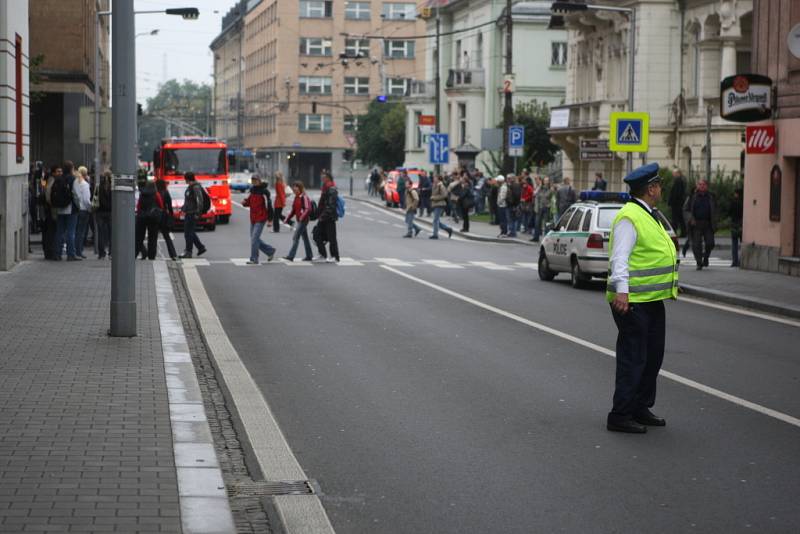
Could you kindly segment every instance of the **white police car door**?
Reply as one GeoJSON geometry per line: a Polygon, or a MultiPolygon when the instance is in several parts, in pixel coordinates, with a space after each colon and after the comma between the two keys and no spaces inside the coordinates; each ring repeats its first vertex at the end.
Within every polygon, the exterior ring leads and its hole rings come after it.
{"type": "Polygon", "coordinates": [[[568,225],[573,215],[578,209],[573,206],[568,209],[558,220],[554,227],[547,252],[548,261],[554,270],[563,271],[569,268],[568,251],[569,239],[566,235],[568,225]]]}

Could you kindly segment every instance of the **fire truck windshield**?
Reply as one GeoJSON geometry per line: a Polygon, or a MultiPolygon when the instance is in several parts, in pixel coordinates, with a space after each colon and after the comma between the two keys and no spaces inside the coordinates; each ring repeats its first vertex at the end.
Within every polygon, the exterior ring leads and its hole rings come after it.
{"type": "Polygon", "coordinates": [[[166,149],[164,155],[164,168],[165,174],[178,174],[182,175],[189,171],[202,175],[214,175],[225,174],[226,170],[226,151],[223,149],[187,149],[166,149]]]}

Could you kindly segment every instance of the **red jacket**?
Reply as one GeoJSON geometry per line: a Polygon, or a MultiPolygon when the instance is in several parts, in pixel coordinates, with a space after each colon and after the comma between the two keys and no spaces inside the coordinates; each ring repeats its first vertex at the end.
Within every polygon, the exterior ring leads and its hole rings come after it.
{"type": "Polygon", "coordinates": [[[243,200],[242,205],[250,208],[250,220],[251,224],[268,222],[269,218],[268,205],[269,192],[265,185],[259,185],[261,186],[251,188],[249,196],[243,200]]]}
{"type": "Polygon", "coordinates": [[[274,208],[279,209],[286,207],[286,188],[285,184],[281,183],[280,184],[276,183],[276,189],[275,193],[276,197],[274,203],[274,208]]]}
{"type": "Polygon", "coordinates": [[[309,219],[311,208],[311,202],[308,196],[304,193],[301,195],[296,195],[293,202],[292,209],[285,219],[287,223],[294,215],[298,222],[307,222],[309,219]]]}
{"type": "Polygon", "coordinates": [[[524,183],[521,194],[521,202],[525,203],[529,203],[533,201],[534,195],[534,191],[532,186],[528,183],[524,183]]]}

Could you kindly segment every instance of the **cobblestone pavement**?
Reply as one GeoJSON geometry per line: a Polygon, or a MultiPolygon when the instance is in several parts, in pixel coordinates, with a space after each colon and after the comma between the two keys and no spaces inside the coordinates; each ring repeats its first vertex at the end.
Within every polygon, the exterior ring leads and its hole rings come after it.
{"type": "Polygon", "coordinates": [[[180,532],[179,501],[152,268],[150,263],[137,262],[138,338],[108,338],[111,262],[89,261],[70,263],[30,261],[0,276],[0,471],[0,532],[180,532]]]}

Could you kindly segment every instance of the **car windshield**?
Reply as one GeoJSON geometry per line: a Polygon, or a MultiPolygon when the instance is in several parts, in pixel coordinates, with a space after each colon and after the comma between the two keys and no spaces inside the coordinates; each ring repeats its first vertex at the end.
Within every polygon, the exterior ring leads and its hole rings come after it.
{"type": "Polygon", "coordinates": [[[165,170],[166,174],[178,174],[183,175],[187,172],[193,172],[199,175],[212,175],[225,174],[226,164],[226,153],[224,149],[190,149],[169,149],[165,150],[164,159],[165,170]]]}
{"type": "Polygon", "coordinates": [[[610,230],[615,217],[622,206],[614,206],[610,207],[600,207],[597,222],[597,228],[603,230],[610,230]]]}

